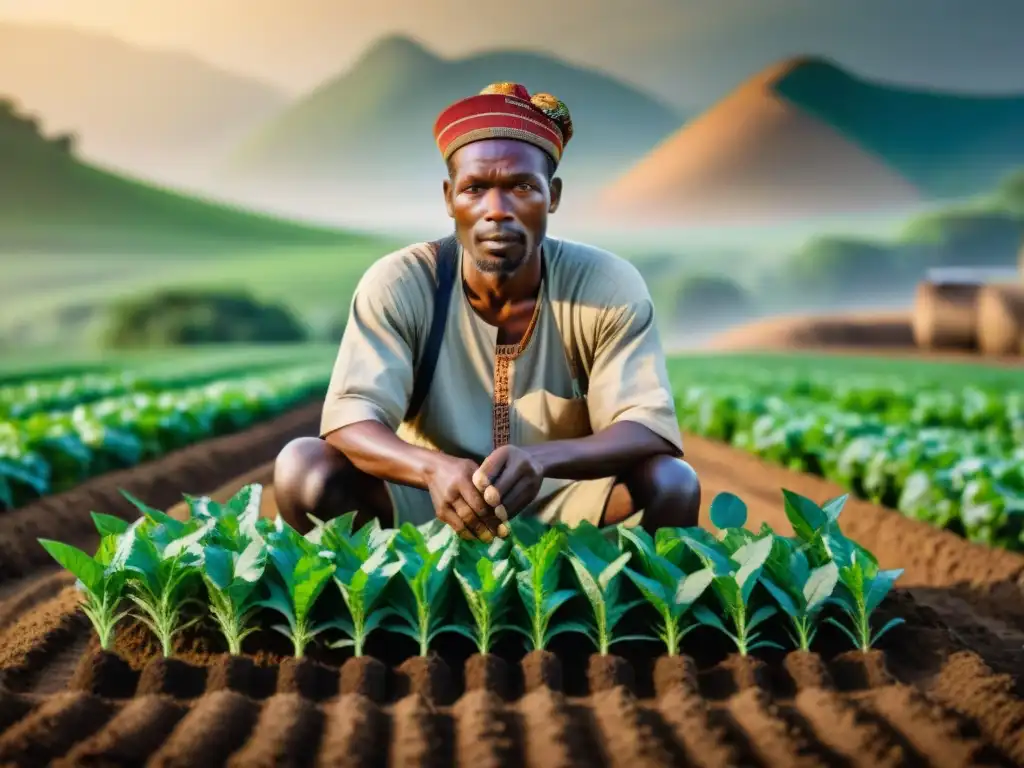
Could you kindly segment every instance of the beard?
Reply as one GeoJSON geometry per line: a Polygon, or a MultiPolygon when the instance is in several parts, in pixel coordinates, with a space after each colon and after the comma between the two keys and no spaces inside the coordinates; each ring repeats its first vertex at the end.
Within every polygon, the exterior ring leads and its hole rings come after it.
{"type": "Polygon", "coordinates": [[[521,260],[499,259],[476,259],[474,262],[475,268],[480,272],[485,274],[500,275],[510,275],[518,269],[522,262],[521,260]]]}

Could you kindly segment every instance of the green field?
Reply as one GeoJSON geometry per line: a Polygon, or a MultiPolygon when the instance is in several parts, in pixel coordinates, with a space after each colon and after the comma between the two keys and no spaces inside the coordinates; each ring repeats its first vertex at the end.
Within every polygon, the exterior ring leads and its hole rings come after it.
{"type": "MultiPolygon", "coordinates": [[[[988,545],[1024,550],[1024,390],[1019,369],[960,363],[788,354],[696,354],[671,357],[668,364],[682,431],[724,442],[782,466],[826,477],[862,497],[988,545]]],[[[331,371],[335,347],[327,344],[211,349],[91,359],[86,354],[57,363],[39,358],[8,361],[0,376],[0,487],[8,505],[37,493],[65,489],[112,467],[125,467],[180,446],[243,426],[310,396],[321,397],[331,371]]]]}

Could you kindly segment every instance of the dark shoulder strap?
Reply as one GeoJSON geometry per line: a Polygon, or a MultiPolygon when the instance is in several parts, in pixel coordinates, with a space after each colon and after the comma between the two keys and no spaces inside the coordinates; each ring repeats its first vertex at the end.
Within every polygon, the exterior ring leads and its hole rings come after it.
{"type": "Polygon", "coordinates": [[[409,422],[415,420],[431,387],[444,335],[450,301],[455,280],[458,245],[457,237],[453,235],[432,243],[436,254],[437,266],[437,283],[432,320],[423,356],[415,368],[413,390],[405,420],[409,422]]]}

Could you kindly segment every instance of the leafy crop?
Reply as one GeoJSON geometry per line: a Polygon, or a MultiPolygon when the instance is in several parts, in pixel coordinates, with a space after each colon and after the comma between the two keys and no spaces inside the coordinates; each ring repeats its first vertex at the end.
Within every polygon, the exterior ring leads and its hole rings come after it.
{"type": "Polygon", "coordinates": [[[124,520],[107,515],[92,512],[93,519],[101,538],[100,545],[94,557],[73,546],[48,539],[41,539],[40,543],[57,562],[76,577],[76,587],[85,594],[82,609],[90,621],[98,637],[100,646],[104,650],[109,650],[116,624],[127,615],[129,611],[119,611],[127,574],[124,568],[134,532],[124,520]]]}
{"type": "Polygon", "coordinates": [[[576,574],[581,590],[591,606],[593,614],[593,624],[586,634],[594,643],[601,655],[607,655],[613,644],[630,640],[648,640],[646,635],[626,635],[614,636],[616,628],[629,610],[641,604],[643,600],[625,601],[621,600],[621,573],[633,554],[629,552],[623,552],[609,540],[592,524],[585,522],[567,536],[569,562],[576,574]]]}
{"type": "Polygon", "coordinates": [[[715,572],[707,566],[695,567],[689,572],[683,571],[682,547],[677,546],[681,539],[661,537],[659,542],[641,529],[633,530],[623,528],[619,531],[624,545],[632,547],[642,563],[642,573],[627,567],[625,572],[635,585],[643,597],[658,613],[661,622],[654,628],[670,656],[679,655],[681,640],[699,624],[695,621],[683,623],[687,614],[711,583],[715,572]]]}
{"type": "Polygon", "coordinates": [[[514,563],[508,555],[509,543],[507,539],[495,539],[489,545],[473,540],[460,544],[460,552],[455,564],[454,575],[458,581],[473,621],[471,629],[456,625],[451,629],[469,637],[476,645],[480,654],[490,654],[495,635],[510,628],[506,621],[511,608],[511,595],[515,591],[516,575],[514,563]]]}
{"type": "Polygon", "coordinates": [[[135,522],[93,513],[101,544],[94,556],[58,542],[40,540],[49,553],[77,577],[83,605],[104,649],[111,647],[116,625],[127,616],[120,608],[125,599],[135,602],[134,618],[154,633],[165,656],[173,653],[176,636],[207,618],[231,654],[240,654],[245,639],[269,627],[290,639],[295,658],[303,658],[314,643],[364,656],[372,635],[393,632],[413,639],[420,655],[429,655],[441,633],[462,635],[482,654],[492,653],[504,636],[521,637],[529,650],[547,650],[554,638],[565,633],[584,634],[604,656],[618,643],[659,639],[670,656],[684,652],[683,642],[696,630],[710,629],[728,636],[740,655],[780,646],[770,633],[789,634],[795,648],[810,649],[823,622],[838,627],[857,649],[866,651],[903,620],[896,616],[876,630],[872,618],[903,571],[881,569],[870,552],[843,535],[838,522],[846,496],[819,503],[785,490],[782,501],[794,535],[783,537],[764,526],[757,532],[746,529],[747,506],[734,494],[720,493],[710,505],[714,530],[661,528],[653,538],[641,529],[549,526],[531,518],[511,521],[512,537],[487,543],[462,541],[441,521],[384,530],[376,520],[356,529],[354,512],[315,525],[303,536],[278,518],[273,521],[259,517],[262,488],[252,484],[221,505],[206,497],[188,497],[189,519],[177,520],[125,493],[142,515],[135,522]],[[325,589],[333,582],[339,590],[324,600],[325,589]]]}
{"type": "Polygon", "coordinates": [[[112,470],[128,468],[205,439],[240,431],[263,419],[280,414],[323,389],[325,383],[322,368],[307,368],[228,378],[162,390],[131,383],[112,383],[104,390],[113,393],[105,397],[84,396],[77,403],[73,395],[58,391],[39,395],[40,401],[53,403],[55,410],[23,408],[0,420],[0,511],[18,507],[36,498],[69,489],[90,478],[112,470]]]}
{"type": "Polygon", "coordinates": [[[399,571],[408,588],[394,604],[393,609],[399,620],[391,629],[408,636],[418,643],[420,656],[426,656],[435,637],[443,632],[452,630],[452,626],[444,624],[445,613],[451,593],[448,587],[449,578],[458,549],[458,539],[449,526],[430,524],[421,529],[407,523],[402,525],[392,542],[395,552],[401,556],[399,571]]]}
{"type": "Polygon", "coordinates": [[[917,379],[802,370],[716,366],[716,372],[701,365],[699,386],[683,368],[673,372],[677,409],[683,430],[726,442],[764,459],[800,471],[822,475],[858,496],[986,545],[1024,551],[1024,389],[1019,384],[973,383],[953,392],[946,381],[936,378],[917,379]]]}
{"type": "Polygon", "coordinates": [[[326,523],[316,520],[316,527],[309,537],[321,547],[321,555],[331,560],[334,565],[333,578],[340,591],[349,614],[346,618],[334,619],[329,625],[344,631],[346,638],[330,644],[333,648],[352,647],[355,656],[363,656],[366,638],[395,612],[380,605],[380,599],[392,578],[402,568],[403,560],[390,561],[389,534],[381,529],[377,520],[354,532],[355,513],[347,513],[326,523]]]}

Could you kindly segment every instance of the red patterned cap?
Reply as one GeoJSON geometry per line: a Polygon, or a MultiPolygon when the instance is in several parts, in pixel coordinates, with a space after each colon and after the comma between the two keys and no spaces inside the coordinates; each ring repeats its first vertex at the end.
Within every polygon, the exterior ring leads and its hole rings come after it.
{"type": "Polygon", "coordinates": [[[565,104],[550,94],[530,94],[524,86],[514,83],[494,83],[478,94],[459,101],[451,105],[440,114],[434,125],[434,138],[446,162],[456,150],[472,142],[485,139],[504,138],[520,140],[538,147],[550,155],[557,165],[573,132],[571,117],[565,104]]]}

